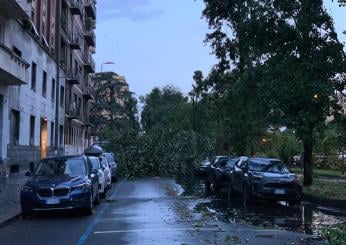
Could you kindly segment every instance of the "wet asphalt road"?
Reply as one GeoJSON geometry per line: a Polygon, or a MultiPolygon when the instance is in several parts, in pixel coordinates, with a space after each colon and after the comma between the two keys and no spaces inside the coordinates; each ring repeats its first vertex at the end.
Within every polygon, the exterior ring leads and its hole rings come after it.
{"type": "MultiPolygon", "coordinates": [[[[0,244],[106,244],[240,244],[325,244],[323,240],[314,237],[299,229],[288,229],[273,225],[263,227],[263,220],[270,223],[257,208],[264,204],[255,204],[244,211],[237,200],[231,207],[225,208],[217,198],[206,198],[198,196],[181,195],[183,190],[174,180],[161,178],[151,178],[132,181],[123,181],[115,184],[105,200],[97,207],[95,216],[87,216],[73,212],[64,212],[36,215],[26,220],[21,219],[0,229],[0,244]],[[247,222],[246,215],[248,219],[255,222],[247,222]]],[[[282,217],[282,210],[289,208],[274,205],[271,212],[275,215],[268,219],[279,220],[286,219],[293,221],[297,211],[289,211],[290,215],[282,217]]],[[[298,227],[305,227],[298,220],[298,227]]]]}

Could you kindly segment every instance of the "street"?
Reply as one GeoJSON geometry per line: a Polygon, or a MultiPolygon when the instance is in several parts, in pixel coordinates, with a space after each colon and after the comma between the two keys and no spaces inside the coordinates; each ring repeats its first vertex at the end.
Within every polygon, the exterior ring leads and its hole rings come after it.
{"type": "MultiPolygon", "coordinates": [[[[87,216],[73,212],[65,212],[38,214],[26,220],[20,219],[0,229],[0,240],[5,244],[124,244],[258,244],[325,244],[322,238],[305,234],[314,233],[299,229],[307,225],[295,218],[299,212],[287,207],[273,206],[273,210],[269,209],[273,216],[266,218],[264,203],[250,205],[245,213],[241,213],[241,206],[236,200],[234,206],[226,212],[227,208],[222,207],[222,202],[215,197],[206,198],[197,196],[183,195],[183,188],[172,179],[156,178],[149,178],[130,181],[124,181],[114,184],[106,199],[97,207],[95,216],[87,216]],[[222,214],[223,209],[227,215],[222,214]]],[[[310,224],[311,232],[315,227],[310,224]]],[[[328,215],[319,215],[326,219],[328,215]]]]}

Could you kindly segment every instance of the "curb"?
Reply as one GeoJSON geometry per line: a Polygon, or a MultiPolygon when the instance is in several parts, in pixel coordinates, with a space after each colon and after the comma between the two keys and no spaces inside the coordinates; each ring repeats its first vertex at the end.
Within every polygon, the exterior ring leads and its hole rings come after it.
{"type": "Polygon", "coordinates": [[[327,199],[325,198],[318,197],[307,194],[303,194],[302,196],[302,200],[314,203],[325,206],[332,207],[344,210],[346,210],[346,200],[327,199]]]}
{"type": "Polygon", "coordinates": [[[1,229],[19,220],[21,216],[21,213],[19,213],[15,215],[14,216],[3,221],[0,221],[0,229],[1,229]]]}

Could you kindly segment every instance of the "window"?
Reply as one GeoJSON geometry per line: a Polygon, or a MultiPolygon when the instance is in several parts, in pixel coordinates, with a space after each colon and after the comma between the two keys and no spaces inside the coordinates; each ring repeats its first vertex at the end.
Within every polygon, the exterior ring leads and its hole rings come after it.
{"type": "Polygon", "coordinates": [[[47,74],[44,70],[43,72],[42,85],[42,96],[45,97],[47,96],[47,74]]]}
{"type": "Polygon", "coordinates": [[[15,110],[13,110],[11,111],[10,122],[10,143],[14,145],[18,145],[19,144],[20,128],[20,112],[15,110]]]}
{"type": "Polygon", "coordinates": [[[55,127],[54,122],[51,122],[51,127],[50,142],[50,146],[53,147],[54,145],[54,136],[55,132],[54,129],[55,127]]]}
{"type": "Polygon", "coordinates": [[[64,107],[64,103],[65,93],[64,95],[65,91],[64,93],[64,88],[65,87],[61,86],[60,91],[60,106],[63,107],[64,107]]]}
{"type": "Polygon", "coordinates": [[[34,143],[35,139],[34,140],[35,136],[35,116],[30,116],[30,133],[29,144],[30,146],[34,146],[35,142],[34,143]]]}
{"type": "Polygon", "coordinates": [[[36,63],[32,62],[31,71],[31,89],[34,91],[36,91],[36,71],[37,67],[36,63]]]}
{"type": "Polygon", "coordinates": [[[55,102],[55,95],[56,91],[55,93],[56,89],[55,91],[56,84],[55,79],[52,79],[52,84],[51,95],[51,99],[54,104],[55,102]]]}

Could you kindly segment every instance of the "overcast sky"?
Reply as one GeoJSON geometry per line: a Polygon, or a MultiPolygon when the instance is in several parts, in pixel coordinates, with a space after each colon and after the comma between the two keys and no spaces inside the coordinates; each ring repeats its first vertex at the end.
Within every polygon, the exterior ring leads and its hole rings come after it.
{"type": "MultiPolygon", "coordinates": [[[[103,65],[103,71],[113,71],[126,77],[131,89],[138,96],[148,93],[155,87],[162,87],[169,84],[177,86],[185,93],[191,90],[192,78],[194,70],[202,70],[205,75],[217,61],[211,54],[211,48],[203,43],[208,27],[205,20],[201,18],[203,7],[203,0],[99,0],[97,4],[97,51],[95,57],[98,72],[103,62],[112,61],[115,65],[103,65]]],[[[326,7],[334,18],[336,28],[342,41],[346,41],[346,36],[341,33],[346,29],[346,8],[339,8],[337,4],[331,0],[326,0],[326,7]]]]}

